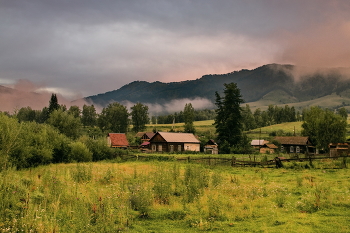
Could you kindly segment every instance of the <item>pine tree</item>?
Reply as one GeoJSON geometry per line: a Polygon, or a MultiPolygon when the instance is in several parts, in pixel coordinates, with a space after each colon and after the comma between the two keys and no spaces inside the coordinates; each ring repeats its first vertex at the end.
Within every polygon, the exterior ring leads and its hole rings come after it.
{"type": "Polygon", "coordinates": [[[51,98],[49,102],[49,107],[48,111],[50,115],[54,110],[58,110],[60,106],[59,106],[56,94],[53,94],[52,93],[51,98]]]}
{"type": "Polygon", "coordinates": [[[242,136],[242,120],[241,109],[240,104],[244,102],[241,95],[240,90],[235,82],[229,84],[224,84],[225,88],[223,97],[220,96],[218,92],[215,93],[216,97],[216,103],[215,103],[217,107],[216,111],[217,115],[214,123],[218,136],[217,138],[219,143],[227,144],[229,148],[240,143],[242,136]]]}

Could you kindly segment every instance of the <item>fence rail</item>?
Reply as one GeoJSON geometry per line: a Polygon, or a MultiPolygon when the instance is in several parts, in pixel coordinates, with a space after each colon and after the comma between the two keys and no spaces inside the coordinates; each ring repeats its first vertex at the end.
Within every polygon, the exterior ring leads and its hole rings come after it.
{"type": "Polygon", "coordinates": [[[315,155],[309,156],[302,158],[293,158],[275,157],[274,159],[266,161],[256,161],[258,157],[253,156],[241,158],[237,158],[233,156],[230,158],[215,157],[209,156],[205,157],[189,156],[183,157],[167,156],[161,155],[157,156],[145,155],[129,155],[127,156],[123,156],[123,160],[169,160],[183,162],[205,164],[205,165],[214,166],[219,165],[235,167],[243,167],[247,166],[254,167],[259,167],[257,166],[263,167],[276,166],[277,168],[282,167],[284,162],[292,162],[290,161],[299,162],[303,162],[307,161],[311,163],[315,160],[329,159],[348,158],[350,155],[333,157],[327,156],[321,156],[315,155]]]}

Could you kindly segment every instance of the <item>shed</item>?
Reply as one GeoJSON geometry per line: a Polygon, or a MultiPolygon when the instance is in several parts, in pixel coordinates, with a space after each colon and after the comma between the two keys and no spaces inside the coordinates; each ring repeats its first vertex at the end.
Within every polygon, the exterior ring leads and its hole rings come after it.
{"type": "Polygon", "coordinates": [[[178,151],[176,152],[187,151],[200,151],[200,141],[191,133],[185,133],[163,132],[157,132],[149,141],[151,146],[151,150],[154,152],[173,152],[178,151]]]}
{"type": "Polygon", "coordinates": [[[108,133],[107,138],[107,142],[108,146],[115,148],[127,148],[129,145],[126,135],[123,133],[108,133]]]}
{"type": "Polygon", "coordinates": [[[205,144],[204,148],[204,152],[207,153],[214,154],[218,154],[218,144],[212,139],[211,139],[205,144]]]}
{"type": "Polygon", "coordinates": [[[258,150],[265,144],[269,142],[267,140],[266,142],[263,138],[262,140],[252,140],[251,142],[251,146],[258,150]]]}
{"type": "Polygon", "coordinates": [[[260,148],[259,152],[260,150],[260,153],[268,153],[272,154],[276,152],[274,151],[279,147],[271,143],[266,143],[260,148]]]}
{"type": "Polygon", "coordinates": [[[347,143],[330,143],[329,145],[330,153],[330,157],[337,157],[343,155],[348,155],[350,151],[349,144],[347,143]]]}

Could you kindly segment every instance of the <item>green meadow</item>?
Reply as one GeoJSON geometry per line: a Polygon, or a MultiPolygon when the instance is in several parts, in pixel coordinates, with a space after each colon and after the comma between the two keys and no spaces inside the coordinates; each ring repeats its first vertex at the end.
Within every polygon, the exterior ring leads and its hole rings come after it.
{"type": "MultiPolygon", "coordinates": [[[[266,167],[232,167],[228,164],[211,166],[207,163],[200,164],[195,159],[176,161],[176,158],[189,157],[195,158],[210,156],[202,154],[147,154],[148,158],[140,158],[146,154],[138,154],[134,151],[129,151],[114,160],[88,163],[54,164],[19,170],[9,168],[0,172],[0,232],[113,232],[284,232],[350,232],[350,177],[348,167],[350,158],[314,160],[312,165],[308,162],[284,162],[284,168],[266,167]]],[[[286,133],[301,132],[301,122],[294,122],[261,128],[247,133],[249,137],[256,139],[260,137],[266,139],[271,132],[282,131],[286,133]]],[[[215,131],[212,121],[194,122],[198,134],[214,135],[215,131]]],[[[164,131],[174,130],[180,131],[183,124],[157,125],[164,131]]],[[[262,155],[254,154],[254,162],[273,158],[275,155],[262,155]]],[[[237,159],[250,160],[250,155],[234,155],[237,159]]],[[[214,155],[218,157],[233,158],[232,155],[214,155]]],[[[155,125],[149,125],[146,131],[151,131],[155,125]]]]}
{"type": "Polygon", "coordinates": [[[119,161],[79,164],[55,164],[23,170],[7,170],[0,173],[0,232],[204,232],[208,231],[225,232],[350,232],[350,176],[347,168],[343,168],[344,162],[333,160],[318,161],[312,169],[305,169],[303,164],[286,164],[284,169],[253,167],[207,166],[189,163],[169,161],[169,162],[152,161],[144,162],[135,161],[123,162],[119,161]]]}

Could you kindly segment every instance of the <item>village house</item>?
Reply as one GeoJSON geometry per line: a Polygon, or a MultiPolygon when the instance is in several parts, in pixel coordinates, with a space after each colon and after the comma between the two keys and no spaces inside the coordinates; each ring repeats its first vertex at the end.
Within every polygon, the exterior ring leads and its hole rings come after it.
{"type": "Polygon", "coordinates": [[[314,147],[311,143],[309,139],[309,137],[295,136],[278,136],[280,137],[275,137],[274,140],[278,141],[281,145],[281,152],[286,153],[300,153],[307,154],[314,153],[314,147]]]}
{"type": "Polygon", "coordinates": [[[330,157],[336,157],[340,156],[345,155],[345,156],[349,154],[350,150],[349,145],[348,143],[330,143],[329,146],[330,157]]]}
{"type": "Polygon", "coordinates": [[[275,153],[278,148],[277,146],[271,143],[265,143],[262,147],[261,145],[259,152],[264,154],[269,153],[267,154],[271,154],[275,153]]]}
{"type": "Polygon", "coordinates": [[[193,151],[200,151],[200,141],[191,133],[185,133],[163,132],[158,132],[149,140],[150,144],[150,147],[153,152],[172,152],[193,151]]]}
{"type": "Polygon", "coordinates": [[[211,139],[205,144],[204,149],[204,153],[211,154],[218,154],[218,144],[212,139],[211,139]]]}
{"type": "Polygon", "coordinates": [[[262,146],[265,146],[263,145],[269,142],[267,141],[266,141],[262,139],[263,140],[252,140],[251,142],[251,146],[258,151],[259,151],[262,146]]]}
{"type": "Polygon", "coordinates": [[[121,148],[125,149],[128,148],[129,144],[126,135],[123,133],[108,133],[107,138],[107,145],[110,147],[117,148],[121,148]]]}

